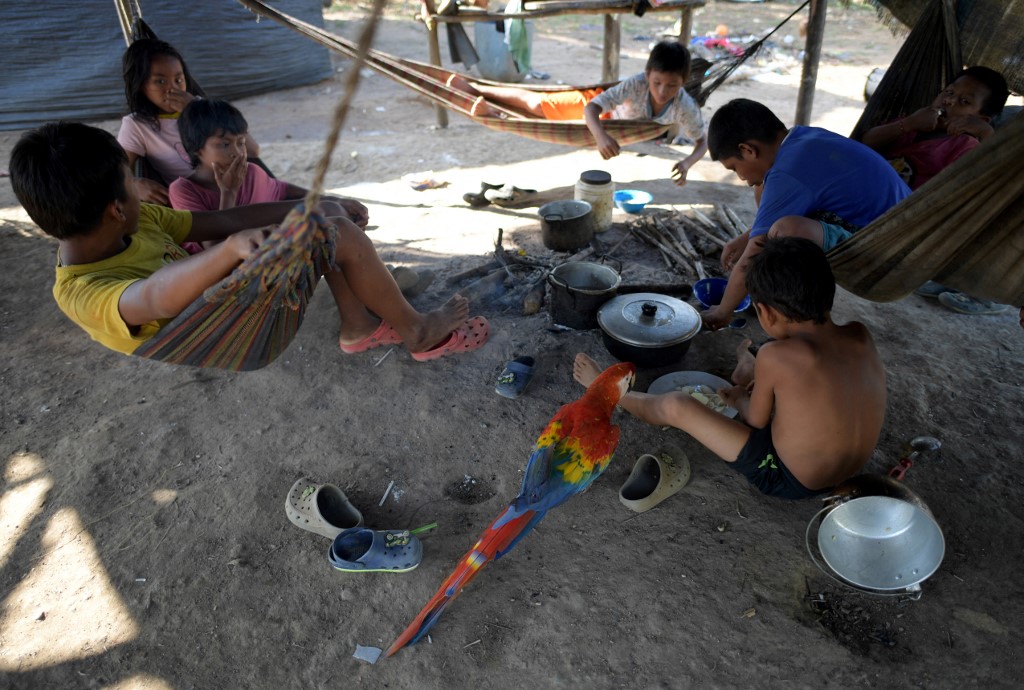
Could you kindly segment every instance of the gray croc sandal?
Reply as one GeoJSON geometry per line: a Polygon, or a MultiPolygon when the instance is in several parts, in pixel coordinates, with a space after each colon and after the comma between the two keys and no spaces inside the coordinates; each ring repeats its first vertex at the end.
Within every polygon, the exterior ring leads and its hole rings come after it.
{"type": "Polygon", "coordinates": [[[1002,313],[1010,309],[1009,305],[1001,304],[986,300],[981,300],[959,292],[947,292],[939,295],[938,300],[944,306],[959,313],[970,315],[989,315],[1002,313]]]}
{"type": "Polygon", "coordinates": [[[499,376],[494,390],[501,396],[512,399],[518,398],[524,391],[532,378],[535,360],[530,356],[521,356],[507,363],[499,376]]]}
{"type": "Polygon", "coordinates": [[[655,455],[645,454],[638,459],[628,479],[622,486],[619,494],[621,504],[638,513],[647,512],[683,488],[689,481],[691,472],[689,460],[682,450],[673,446],[666,446],[655,455]]]}
{"type": "Polygon", "coordinates": [[[352,505],[340,488],[331,484],[318,484],[303,477],[294,483],[288,494],[285,505],[287,518],[296,526],[327,538],[333,539],[344,530],[363,526],[363,517],[360,511],[352,505]]]}
{"type": "Polygon", "coordinates": [[[940,295],[949,292],[959,292],[934,281],[929,280],[914,291],[917,295],[928,298],[933,298],[937,299],[940,295]]]}
{"type": "Polygon", "coordinates": [[[347,572],[387,572],[402,573],[411,571],[420,564],[422,557],[422,542],[408,531],[376,530],[365,528],[354,528],[342,532],[334,540],[328,554],[328,560],[336,570],[347,572]]]}

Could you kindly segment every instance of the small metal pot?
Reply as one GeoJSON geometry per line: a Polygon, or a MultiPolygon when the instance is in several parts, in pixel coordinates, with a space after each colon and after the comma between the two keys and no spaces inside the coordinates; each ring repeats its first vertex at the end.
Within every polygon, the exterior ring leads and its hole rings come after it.
{"type": "Polygon", "coordinates": [[[594,237],[594,225],[592,207],[589,202],[576,200],[563,200],[551,202],[540,207],[541,229],[542,241],[545,247],[554,251],[572,251],[588,245],[594,237]]]}
{"type": "Polygon", "coordinates": [[[693,338],[701,330],[701,319],[697,311],[690,305],[676,298],[654,293],[636,293],[617,296],[608,301],[598,310],[597,319],[603,333],[604,344],[610,353],[618,359],[631,362],[642,368],[654,368],[676,363],[686,354],[693,338]]]}

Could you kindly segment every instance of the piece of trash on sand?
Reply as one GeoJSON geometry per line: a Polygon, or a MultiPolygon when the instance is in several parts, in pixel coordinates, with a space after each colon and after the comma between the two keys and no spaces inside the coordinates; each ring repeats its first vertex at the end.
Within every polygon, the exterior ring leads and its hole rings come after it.
{"type": "Polygon", "coordinates": [[[433,170],[406,176],[402,179],[413,189],[417,191],[424,191],[430,189],[437,189],[447,187],[450,183],[447,181],[439,180],[433,177],[433,170]]]}
{"type": "Polygon", "coordinates": [[[378,505],[379,507],[383,505],[386,500],[391,492],[394,486],[395,482],[392,480],[387,487],[378,505]]]}
{"type": "Polygon", "coordinates": [[[357,644],[353,657],[367,662],[371,664],[375,664],[379,658],[382,652],[382,649],[375,647],[363,646],[357,644]]]}

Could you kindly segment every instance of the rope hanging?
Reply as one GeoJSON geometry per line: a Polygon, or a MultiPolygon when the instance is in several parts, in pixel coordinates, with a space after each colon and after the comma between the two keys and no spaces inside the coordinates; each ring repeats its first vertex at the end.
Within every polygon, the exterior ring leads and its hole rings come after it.
{"type": "Polygon", "coordinates": [[[240,266],[167,324],[152,338],[137,349],[134,355],[166,362],[239,371],[257,369],[267,365],[283,352],[297,332],[311,297],[323,273],[332,268],[335,248],[334,228],[313,211],[322,193],[329,165],[357,88],[362,70],[386,0],[374,0],[372,13],[359,38],[356,59],[345,80],[345,91],[333,114],[328,135],[308,195],[240,266]]]}

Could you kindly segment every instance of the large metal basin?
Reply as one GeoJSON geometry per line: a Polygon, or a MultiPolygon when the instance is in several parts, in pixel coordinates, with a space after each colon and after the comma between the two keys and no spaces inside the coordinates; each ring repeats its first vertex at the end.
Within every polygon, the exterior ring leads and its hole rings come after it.
{"type": "Polygon", "coordinates": [[[926,509],[912,502],[888,496],[866,496],[847,501],[829,509],[821,521],[817,537],[819,552],[828,567],[845,581],[856,587],[885,592],[913,589],[937,570],[944,557],[944,537],[937,523],[926,509]]]}

